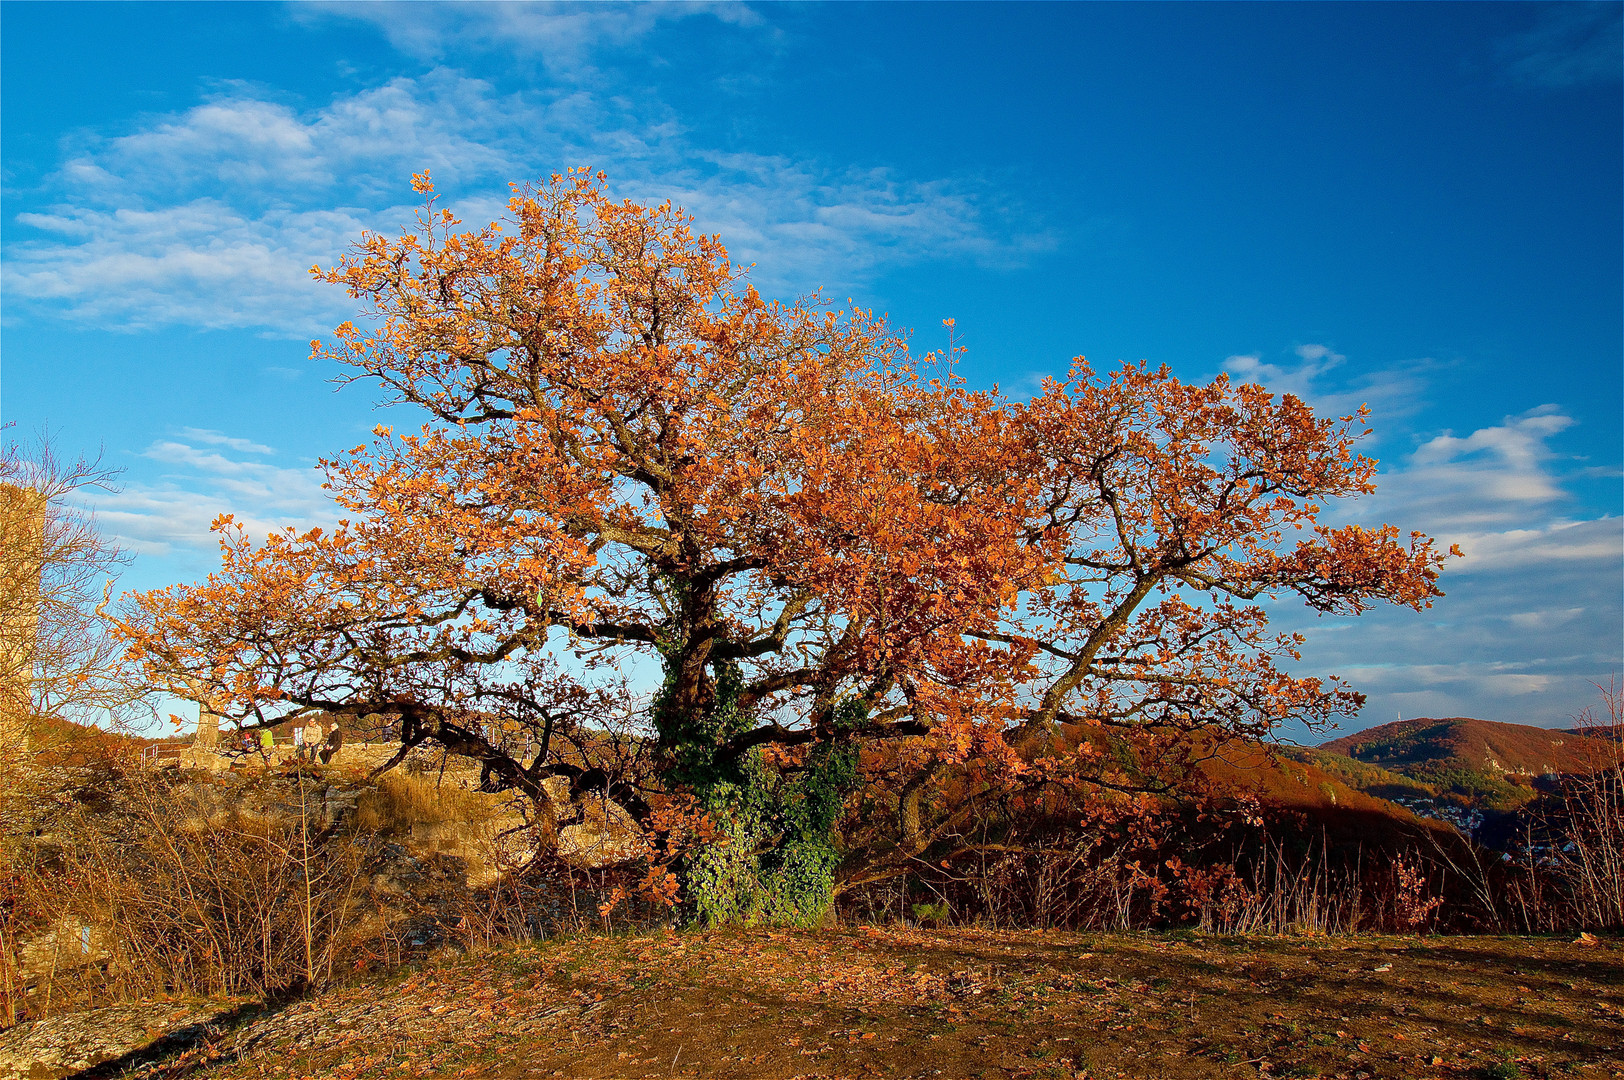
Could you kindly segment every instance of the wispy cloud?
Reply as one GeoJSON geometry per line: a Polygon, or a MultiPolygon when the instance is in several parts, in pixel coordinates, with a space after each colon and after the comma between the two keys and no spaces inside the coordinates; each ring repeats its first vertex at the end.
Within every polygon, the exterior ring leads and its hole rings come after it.
{"type": "Polygon", "coordinates": [[[18,308],[50,308],[77,321],[113,329],[142,330],[171,325],[186,325],[205,329],[258,328],[299,340],[345,316],[348,308],[332,290],[311,280],[309,267],[329,263],[379,216],[351,211],[296,211],[280,208],[254,215],[214,199],[200,199],[176,206],[105,208],[86,204],[57,206],[51,214],[21,214],[17,220],[44,235],[8,244],[3,277],[15,317],[18,308]]]}
{"type": "Polygon", "coordinates": [[[194,442],[199,442],[209,445],[223,446],[238,452],[260,454],[272,454],[276,452],[274,448],[245,439],[233,437],[212,429],[201,429],[189,427],[179,429],[180,436],[194,442]]]}
{"type": "MultiPolygon", "coordinates": [[[[1354,729],[1404,716],[1465,714],[1514,722],[1557,724],[1593,700],[1591,681],[1609,677],[1624,651],[1624,518],[1587,515],[1573,487],[1592,470],[1559,446],[1578,421],[1556,405],[1543,405],[1460,434],[1447,430],[1421,433],[1402,453],[1384,453],[1376,494],[1328,509],[1328,521],[1391,524],[1432,535],[1443,547],[1458,543],[1466,556],[1447,561],[1441,582],[1446,594],[1427,612],[1378,608],[1356,618],[1317,617],[1287,598],[1274,605],[1274,622],[1306,633],[1304,671],[1341,674],[1372,699],[1367,712],[1348,726],[1354,729]]],[[[1325,344],[1306,344],[1272,360],[1260,354],[1231,355],[1221,366],[1235,378],[1299,396],[1323,414],[1346,415],[1363,403],[1371,404],[1379,435],[1389,450],[1406,439],[1398,418],[1412,418],[1429,396],[1430,361],[1419,361],[1394,368],[1365,369],[1325,344]]]]}
{"type": "Polygon", "coordinates": [[[1624,73],[1624,6],[1610,2],[1546,4],[1540,8],[1535,27],[1502,43],[1506,71],[1513,81],[1530,86],[1557,88],[1618,82],[1624,73]]]}
{"type": "Polygon", "coordinates": [[[217,543],[209,524],[221,514],[233,514],[250,534],[261,537],[290,524],[300,528],[331,524],[339,517],[338,508],[322,488],[323,476],[312,465],[279,465],[275,448],[208,429],[182,429],[176,438],[154,441],[140,456],[159,466],[144,482],[126,485],[120,492],[96,497],[94,507],[101,528],[136,554],[179,557],[183,562],[206,561],[217,543]]]}
{"type": "Polygon", "coordinates": [[[1347,357],[1320,343],[1297,346],[1293,351],[1297,359],[1295,364],[1278,364],[1265,362],[1260,354],[1231,355],[1224,362],[1222,367],[1239,381],[1262,385],[1277,393],[1290,393],[1300,398],[1310,398],[1323,388],[1315,385],[1326,373],[1342,364],[1347,357]]]}
{"type": "MultiPolygon", "coordinates": [[[[1454,541],[1462,547],[1466,557],[1451,567],[1453,574],[1484,573],[1523,567],[1550,567],[1563,563],[1586,564],[1603,575],[1615,569],[1624,558],[1624,519],[1611,516],[1581,521],[1557,521],[1531,528],[1515,528],[1497,532],[1457,533],[1454,541]]],[[[1545,597],[1559,605],[1555,610],[1570,611],[1578,609],[1559,607],[1564,599],[1545,597]]],[[[1587,597],[1570,597],[1579,601],[1587,597]]]]}
{"type": "Polygon", "coordinates": [[[776,156],[704,153],[665,169],[638,170],[625,186],[634,197],[651,201],[669,198],[688,209],[704,232],[720,233],[737,263],[754,264],[753,281],[768,292],[801,292],[822,286],[836,291],[862,282],[882,266],[964,258],[988,266],[1012,265],[1056,245],[1055,237],[1000,196],[990,183],[961,179],[917,180],[888,169],[833,170],[776,156]]]}
{"type": "Polygon", "coordinates": [[[1295,346],[1287,357],[1266,361],[1261,353],[1231,355],[1224,360],[1221,368],[1239,382],[1257,383],[1276,393],[1290,393],[1306,401],[1323,414],[1349,415],[1368,404],[1378,425],[1391,423],[1394,419],[1412,415],[1424,405],[1427,388],[1426,374],[1432,362],[1425,359],[1413,360],[1399,367],[1350,369],[1345,356],[1326,344],[1312,343],[1295,346]]]}
{"type": "Polygon", "coordinates": [[[605,49],[634,48],[663,26],[691,19],[704,19],[763,32],[768,28],[759,15],[746,4],[734,2],[591,4],[557,2],[432,4],[399,2],[300,4],[294,14],[301,19],[344,18],[373,24],[397,50],[420,59],[437,60],[467,51],[496,52],[539,58],[553,73],[582,77],[593,71],[594,56],[605,49]]]}
{"type": "Polygon", "coordinates": [[[228,198],[241,203],[328,200],[333,190],[359,196],[399,196],[402,180],[412,171],[431,169],[443,180],[454,184],[506,173],[519,164],[503,144],[514,108],[522,110],[521,124],[533,110],[515,96],[499,94],[486,81],[438,69],[416,78],[395,78],[379,86],[337,97],[324,107],[306,110],[266,97],[257,87],[240,83],[223,83],[209,100],[182,113],[151,118],[140,128],[115,138],[90,136],[62,166],[59,182],[79,193],[111,200],[131,191],[150,197],[162,193],[177,201],[196,196],[228,198]]]}
{"type": "Polygon", "coordinates": [[[121,137],[87,136],[52,179],[52,203],[15,219],[35,234],[6,245],[3,282],[16,307],[42,306],[98,326],[134,330],[177,324],[213,329],[250,327],[295,339],[307,338],[351,312],[341,294],[310,279],[310,266],[330,264],[366,230],[392,229],[409,220],[416,207],[397,204],[411,171],[429,168],[448,184],[476,184],[519,167],[499,148],[497,134],[513,104],[480,81],[437,71],[420,79],[402,79],[336,99],[326,107],[304,111],[259,97],[250,86],[228,86],[212,99],[181,114],[160,117],[121,137]]]}
{"type": "Polygon", "coordinates": [[[1480,537],[1492,532],[1564,524],[1563,512],[1574,509],[1566,484],[1576,464],[1554,450],[1549,440],[1572,427],[1576,421],[1554,405],[1544,405],[1461,436],[1446,431],[1424,439],[1402,462],[1379,475],[1377,496],[1367,503],[1366,511],[1423,522],[1420,526],[1452,543],[1467,533],[1480,537]]]}
{"type": "Polygon", "coordinates": [[[1304,671],[1341,674],[1372,699],[1364,714],[1347,727],[1355,729],[1406,716],[1470,715],[1492,720],[1556,726],[1596,699],[1592,684],[1617,674],[1624,645],[1624,522],[1615,517],[1484,538],[1502,548],[1475,556],[1476,566],[1463,559],[1450,562],[1441,580],[1445,595],[1423,614],[1404,609],[1377,609],[1357,618],[1314,618],[1296,605],[1281,603],[1275,622],[1305,632],[1304,671]]]}
{"type": "Polygon", "coordinates": [[[721,153],[699,145],[659,102],[568,90],[513,96],[455,71],[441,70],[335,98],[320,108],[300,109],[236,84],[190,110],[149,120],[139,129],[114,138],[87,137],[54,176],[49,204],[16,216],[32,233],[7,244],[3,275],[13,315],[43,308],[98,326],[132,330],[179,324],[215,329],[252,328],[294,339],[309,338],[352,312],[345,296],[309,278],[311,265],[329,265],[366,230],[392,232],[410,220],[417,207],[400,202],[411,172],[430,169],[452,208],[473,226],[498,217],[511,180],[546,175],[572,163],[604,167],[620,193],[649,201],[672,200],[695,214],[700,230],[722,234],[738,262],[759,264],[757,286],[774,293],[849,289],[884,266],[934,259],[968,259],[991,265],[1014,262],[1053,244],[1038,225],[976,177],[917,178],[886,169],[839,168],[773,155],[721,153]]]}

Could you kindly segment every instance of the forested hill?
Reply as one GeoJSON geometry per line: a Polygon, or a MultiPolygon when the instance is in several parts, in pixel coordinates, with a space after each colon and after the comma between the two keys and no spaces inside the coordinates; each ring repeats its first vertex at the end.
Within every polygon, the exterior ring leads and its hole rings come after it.
{"type": "Polygon", "coordinates": [[[1406,774],[1418,767],[1462,767],[1474,770],[1488,769],[1527,776],[1592,771],[1603,753],[1610,755],[1611,748],[1602,741],[1572,732],[1462,717],[1422,718],[1390,723],[1324,743],[1319,749],[1406,774]]]}
{"type": "Polygon", "coordinates": [[[1624,724],[1595,724],[1591,726],[1561,729],[1564,734],[1585,736],[1595,739],[1618,741],[1624,741],[1624,724]]]}
{"type": "Polygon", "coordinates": [[[1424,718],[1391,723],[1327,742],[1304,756],[1319,767],[1368,794],[1397,801],[1425,815],[1443,816],[1457,824],[1475,829],[1483,811],[1512,811],[1529,803],[1542,790],[1551,790],[1560,776],[1588,774],[1617,762],[1618,746],[1604,737],[1597,738],[1576,732],[1458,717],[1424,718]]]}

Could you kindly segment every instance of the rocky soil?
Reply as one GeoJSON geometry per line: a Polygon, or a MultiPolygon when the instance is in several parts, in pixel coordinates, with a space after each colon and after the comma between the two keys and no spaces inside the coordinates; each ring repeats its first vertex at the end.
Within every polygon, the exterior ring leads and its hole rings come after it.
{"type": "Polygon", "coordinates": [[[632,1077],[969,1076],[1011,1078],[1202,1078],[1321,1077],[1339,1080],[1464,1080],[1624,1076],[1624,942],[1511,938],[1217,938],[1192,935],[1101,935],[859,927],[824,931],[740,931],[571,938],[430,963],[220,1023],[165,1059],[97,1075],[223,1077],[545,1076],[632,1077]]]}
{"type": "Polygon", "coordinates": [[[136,1067],[139,1062],[166,1058],[191,1046],[221,1037],[242,1002],[206,1001],[119,1005],[53,1016],[0,1032],[0,1080],[45,1080],[78,1075],[101,1066],[116,1074],[136,1067]]]}

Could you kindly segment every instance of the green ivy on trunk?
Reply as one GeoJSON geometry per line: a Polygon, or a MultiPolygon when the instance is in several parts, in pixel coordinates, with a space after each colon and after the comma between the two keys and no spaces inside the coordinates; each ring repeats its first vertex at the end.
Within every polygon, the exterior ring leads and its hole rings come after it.
{"type": "Polygon", "coordinates": [[[700,715],[671,708],[663,691],[654,701],[653,718],[673,763],[672,779],[694,793],[715,822],[722,842],[688,855],[677,868],[683,887],[685,918],[694,924],[711,926],[731,924],[813,926],[823,921],[832,907],[834,872],[840,859],[835,829],[846,797],[858,780],[856,748],[839,740],[840,732],[861,719],[861,707],[843,705],[835,713],[834,736],[815,742],[800,769],[783,774],[767,765],[758,747],[728,760],[719,751],[726,741],[750,726],[736,706],[743,681],[737,663],[713,662],[714,688],[710,706],[700,715]]]}

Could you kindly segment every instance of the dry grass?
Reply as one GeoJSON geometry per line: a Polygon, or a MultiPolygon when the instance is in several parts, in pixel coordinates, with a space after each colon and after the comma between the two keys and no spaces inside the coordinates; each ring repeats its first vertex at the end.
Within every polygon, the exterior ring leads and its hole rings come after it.
{"type": "Polygon", "coordinates": [[[14,846],[4,900],[18,960],[8,967],[4,1011],[10,1015],[44,1016],[64,1006],[161,994],[261,995],[330,979],[336,965],[362,945],[355,931],[365,907],[362,888],[371,840],[326,829],[315,794],[300,784],[291,806],[222,805],[205,786],[170,783],[158,775],[137,771],[104,788],[93,805],[73,806],[50,823],[50,831],[31,844],[14,846]]]}
{"type": "Polygon", "coordinates": [[[355,825],[360,831],[383,834],[410,835],[416,828],[455,825],[479,827],[492,821],[499,811],[500,801],[498,797],[467,789],[454,782],[442,782],[429,775],[416,776],[392,771],[380,778],[376,786],[364,793],[356,804],[355,825]]]}

